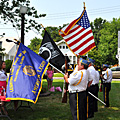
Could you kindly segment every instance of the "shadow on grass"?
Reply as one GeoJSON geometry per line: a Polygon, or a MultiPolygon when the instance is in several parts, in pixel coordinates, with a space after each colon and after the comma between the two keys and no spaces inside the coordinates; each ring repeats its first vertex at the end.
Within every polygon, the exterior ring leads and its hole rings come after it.
{"type": "MultiPolygon", "coordinates": [[[[30,110],[32,109],[25,108],[21,108],[16,112],[10,107],[8,110],[9,115],[12,120],[72,120],[72,117],[69,105],[69,99],[68,99],[67,103],[61,103],[62,99],[62,93],[57,91],[53,92],[51,92],[50,96],[40,97],[39,98],[36,104],[30,103],[30,104],[34,111],[30,110]]],[[[115,83],[115,82],[111,84],[110,99],[110,107],[108,108],[104,108],[103,104],[99,102],[98,103],[98,113],[97,111],[94,115],[94,118],[88,119],[91,120],[120,120],[120,93],[119,95],[120,87],[120,83],[115,83]]],[[[58,87],[59,85],[62,89],[64,81],[65,80],[54,80],[53,82],[53,86],[58,87]]],[[[103,102],[103,92],[99,92],[99,97],[103,102]]],[[[47,89],[47,81],[43,81],[43,87],[46,87],[47,89]]],[[[69,98],[69,94],[68,93],[68,98],[69,98]]]]}

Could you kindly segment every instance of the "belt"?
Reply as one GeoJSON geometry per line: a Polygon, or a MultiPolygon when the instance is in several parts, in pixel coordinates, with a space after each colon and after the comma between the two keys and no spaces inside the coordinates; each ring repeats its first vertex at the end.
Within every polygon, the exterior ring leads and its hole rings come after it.
{"type": "Polygon", "coordinates": [[[82,91],[76,90],[72,91],[69,91],[69,93],[75,93],[80,92],[82,91]]]}
{"type": "Polygon", "coordinates": [[[110,84],[112,82],[105,82],[107,83],[104,82],[103,84],[110,84]]]}
{"type": "Polygon", "coordinates": [[[97,83],[95,84],[91,84],[91,86],[94,86],[99,84],[97,83]]]}

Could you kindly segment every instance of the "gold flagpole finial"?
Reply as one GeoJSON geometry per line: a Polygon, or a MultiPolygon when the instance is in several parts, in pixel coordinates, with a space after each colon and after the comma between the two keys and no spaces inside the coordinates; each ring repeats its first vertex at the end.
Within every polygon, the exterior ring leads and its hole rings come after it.
{"type": "Polygon", "coordinates": [[[86,9],[85,4],[85,2],[83,2],[84,6],[83,8],[86,9]]]}
{"type": "Polygon", "coordinates": [[[40,25],[44,28],[44,27],[41,23],[40,25]]]}
{"type": "Polygon", "coordinates": [[[39,24],[44,28],[42,29],[46,30],[42,24],[39,24]]]}
{"type": "Polygon", "coordinates": [[[17,39],[13,39],[17,42],[17,45],[20,45],[20,41],[17,40],[17,39]]]}
{"type": "Polygon", "coordinates": [[[14,40],[18,42],[17,38],[16,40],[15,38],[14,40]]]}

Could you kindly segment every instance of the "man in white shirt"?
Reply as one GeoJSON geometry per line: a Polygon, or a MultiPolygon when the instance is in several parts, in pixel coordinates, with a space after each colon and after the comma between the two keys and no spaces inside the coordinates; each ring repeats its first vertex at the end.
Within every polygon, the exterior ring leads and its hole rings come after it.
{"type": "Polygon", "coordinates": [[[69,96],[69,102],[71,111],[73,118],[73,120],[87,120],[86,111],[86,92],[88,80],[87,67],[88,69],[88,61],[81,58],[80,59],[78,62],[78,65],[77,70],[75,70],[72,74],[71,72],[69,79],[67,74],[64,75],[64,78],[67,84],[68,82],[69,86],[68,84],[69,96]]]}
{"type": "MultiPolygon", "coordinates": [[[[98,66],[95,66],[95,68],[97,76],[96,81],[97,81],[95,85],[96,89],[95,87],[96,91],[95,96],[98,97],[99,87],[98,83],[99,85],[100,75],[98,71],[98,66]]],[[[97,98],[96,100],[95,98],[94,111],[95,112],[99,111],[98,110],[97,98]]]]}
{"type": "MultiPolygon", "coordinates": [[[[96,90],[97,78],[97,74],[95,69],[94,66],[94,62],[96,61],[90,58],[88,58],[88,60],[90,63],[88,68],[89,72],[92,77],[92,81],[93,80],[91,85],[90,86],[89,88],[88,86],[88,91],[91,92],[94,96],[96,92],[96,90]]],[[[88,116],[87,114],[88,118],[90,118],[94,117],[94,110],[95,98],[89,94],[88,95],[88,116]]]]}
{"type": "Polygon", "coordinates": [[[110,66],[106,64],[101,65],[103,66],[103,70],[106,71],[104,75],[101,75],[101,76],[103,79],[103,91],[104,101],[106,104],[105,108],[106,107],[109,107],[109,93],[111,89],[112,76],[112,72],[111,69],[107,68],[110,66]]]}

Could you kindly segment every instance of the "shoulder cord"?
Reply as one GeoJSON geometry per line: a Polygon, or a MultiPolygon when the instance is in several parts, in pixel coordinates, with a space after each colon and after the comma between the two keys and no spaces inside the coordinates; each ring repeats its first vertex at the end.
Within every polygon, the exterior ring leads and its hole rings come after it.
{"type": "Polygon", "coordinates": [[[83,76],[83,72],[81,70],[81,77],[78,83],[77,84],[73,84],[73,86],[77,86],[81,81],[83,76]]]}
{"type": "Polygon", "coordinates": [[[107,72],[107,79],[109,77],[108,70],[107,72]]]}

